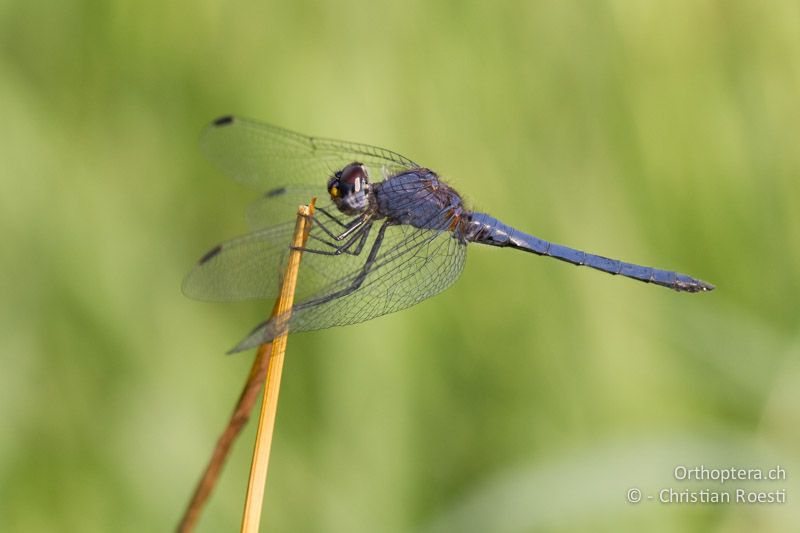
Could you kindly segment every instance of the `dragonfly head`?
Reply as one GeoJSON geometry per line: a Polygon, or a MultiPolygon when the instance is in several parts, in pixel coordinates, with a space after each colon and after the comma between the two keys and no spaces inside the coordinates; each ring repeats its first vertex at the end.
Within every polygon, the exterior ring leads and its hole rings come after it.
{"type": "Polygon", "coordinates": [[[366,167],[361,163],[357,162],[353,162],[334,174],[328,182],[327,188],[332,200],[340,211],[348,215],[356,215],[364,211],[369,206],[368,197],[368,175],[366,167]]]}

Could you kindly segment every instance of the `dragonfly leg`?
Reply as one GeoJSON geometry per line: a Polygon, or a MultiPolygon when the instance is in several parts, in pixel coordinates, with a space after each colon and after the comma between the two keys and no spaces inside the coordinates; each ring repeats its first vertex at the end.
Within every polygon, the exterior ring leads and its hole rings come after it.
{"type": "Polygon", "coordinates": [[[315,236],[310,236],[311,238],[332,248],[332,250],[322,250],[305,247],[290,247],[291,249],[315,254],[335,256],[340,255],[343,253],[356,256],[360,254],[365,244],[371,229],[371,223],[361,227],[346,243],[340,246],[334,243],[325,240],[315,236]],[[358,243],[355,249],[351,251],[350,248],[356,243],[358,243]]]}
{"type": "MultiPolygon", "coordinates": [[[[356,256],[360,255],[360,254],[364,247],[371,229],[371,223],[364,228],[355,250],[351,251],[346,251],[346,253],[356,256]]],[[[354,234],[354,241],[356,237],[354,234]]]]}
{"type": "MultiPolygon", "coordinates": [[[[329,236],[335,240],[340,234],[336,231],[329,229],[326,223],[317,216],[315,215],[303,215],[307,220],[314,223],[319,227],[329,236]]],[[[356,223],[359,221],[360,217],[354,219],[347,223],[345,223],[338,219],[322,208],[316,208],[316,211],[321,212],[329,219],[337,224],[342,229],[347,230],[351,225],[356,223]]]]}
{"type": "Polygon", "coordinates": [[[340,241],[345,239],[355,231],[359,230],[361,228],[370,220],[370,216],[366,213],[355,218],[346,224],[344,224],[334,218],[338,224],[345,228],[342,232],[337,234],[332,231],[316,216],[311,216],[311,220],[331,238],[337,241],[340,241]]]}
{"type": "MultiPolygon", "coordinates": [[[[339,234],[329,229],[325,223],[317,217],[313,215],[305,215],[305,217],[309,222],[313,222],[314,225],[319,228],[332,239],[336,239],[339,234]]],[[[339,224],[346,228],[347,227],[337,220],[339,224]]]]}
{"type": "Polygon", "coordinates": [[[341,227],[345,229],[347,228],[347,224],[344,223],[325,209],[321,207],[316,207],[314,211],[324,214],[325,216],[333,221],[341,227]]]}
{"type": "Polygon", "coordinates": [[[348,286],[325,296],[310,300],[295,306],[295,309],[301,309],[315,306],[326,303],[333,300],[344,297],[358,290],[366,278],[373,266],[375,262],[383,240],[386,230],[392,223],[386,219],[381,226],[367,258],[361,270],[348,286]]]}

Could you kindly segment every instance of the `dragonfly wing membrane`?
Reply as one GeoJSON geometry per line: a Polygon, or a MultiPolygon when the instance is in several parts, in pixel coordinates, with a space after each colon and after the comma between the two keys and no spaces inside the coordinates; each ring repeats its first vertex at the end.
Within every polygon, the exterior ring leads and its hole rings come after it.
{"type": "Polygon", "coordinates": [[[308,136],[275,126],[239,117],[224,117],[207,126],[200,139],[201,148],[208,158],[222,171],[239,182],[265,192],[287,183],[314,186],[324,185],[325,179],[348,164],[357,161],[364,163],[372,174],[373,180],[378,179],[384,171],[391,174],[407,169],[419,167],[412,160],[384,148],[363,144],[308,136]]]}
{"type": "Polygon", "coordinates": [[[232,301],[252,299],[273,299],[278,295],[280,275],[285,263],[294,228],[294,220],[270,228],[227,241],[215,247],[203,256],[184,280],[183,291],[189,297],[201,300],[216,301],[232,301]]]}
{"type": "MultiPolygon", "coordinates": [[[[309,291],[307,287],[298,287],[297,302],[288,321],[288,331],[293,332],[308,331],[358,323],[412,306],[443,291],[458,279],[465,262],[466,246],[447,232],[400,225],[389,227],[379,253],[356,290],[337,298],[317,303],[328,295],[346,292],[362,276],[369,249],[373,246],[379,230],[373,229],[368,243],[356,261],[350,258],[347,271],[338,270],[339,275],[331,276],[327,270],[321,269],[320,255],[305,253],[301,262],[301,269],[298,279],[302,285],[310,282],[314,289],[309,291]]],[[[236,352],[251,348],[270,340],[282,331],[287,324],[286,317],[278,317],[260,325],[231,351],[236,352]]],[[[339,257],[335,258],[336,268],[340,268],[339,257]]]]}

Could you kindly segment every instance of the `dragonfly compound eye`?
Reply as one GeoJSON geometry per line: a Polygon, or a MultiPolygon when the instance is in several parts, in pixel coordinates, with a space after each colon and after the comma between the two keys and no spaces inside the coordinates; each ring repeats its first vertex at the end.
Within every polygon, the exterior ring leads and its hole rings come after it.
{"type": "Polygon", "coordinates": [[[341,188],[349,192],[360,193],[365,187],[368,182],[366,169],[362,163],[355,162],[346,166],[341,172],[339,180],[341,188]]]}
{"type": "Polygon", "coordinates": [[[328,186],[328,191],[339,209],[348,214],[358,213],[367,207],[367,195],[368,175],[365,167],[362,163],[354,162],[345,167],[334,175],[329,181],[328,186]]]}

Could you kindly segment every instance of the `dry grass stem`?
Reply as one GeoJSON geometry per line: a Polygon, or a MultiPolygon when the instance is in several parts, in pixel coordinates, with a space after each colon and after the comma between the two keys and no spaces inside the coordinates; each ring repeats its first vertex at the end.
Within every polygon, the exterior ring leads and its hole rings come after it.
{"type": "MultiPolygon", "coordinates": [[[[217,442],[211,458],[176,529],[181,533],[188,533],[194,530],[200,515],[215,485],[232,445],[247,422],[258,397],[259,392],[268,374],[269,365],[274,359],[270,357],[273,347],[273,342],[260,345],[245,384],[227,425],[217,442]]],[[[304,217],[313,213],[314,199],[308,207],[302,206],[303,217],[299,215],[293,242],[297,240],[299,225],[304,221],[300,234],[302,240],[300,246],[304,245],[311,223],[304,217]]],[[[283,296],[283,290],[272,310],[273,317],[278,315],[283,296]]],[[[296,281],[296,270],[299,265],[299,260],[295,266],[294,276],[296,281]]],[[[276,376],[279,387],[280,369],[276,376]]],[[[275,393],[275,410],[277,402],[277,388],[275,393]]],[[[282,365],[283,356],[281,354],[280,363],[282,365]]],[[[282,344],[285,350],[285,337],[282,344]]],[[[265,451],[269,454],[269,445],[265,451]]],[[[287,265],[287,276],[290,271],[287,265]]],[[[294,292],[292,288],[292,300],[294,292]]]]}
{"type": "MultiPolygon", "coordinates": [[[[261,410],[241,528],[242,533],[257,533],[259,526],[274,426],[276,415],[284,357],[289,331],[285,331],[273,340],[272,347],[268,362],[264,395],[261,410]]],[[[291,249],[278,302],[273,312],[275,316],[288,317],[292,307],[302,251],[291,249]]],[[[314,199],[309,206],[300,206],[292,244],[293,248],[300,248],[304,246],[310,227],[310,217],[313,213],[314,199]]]]}

